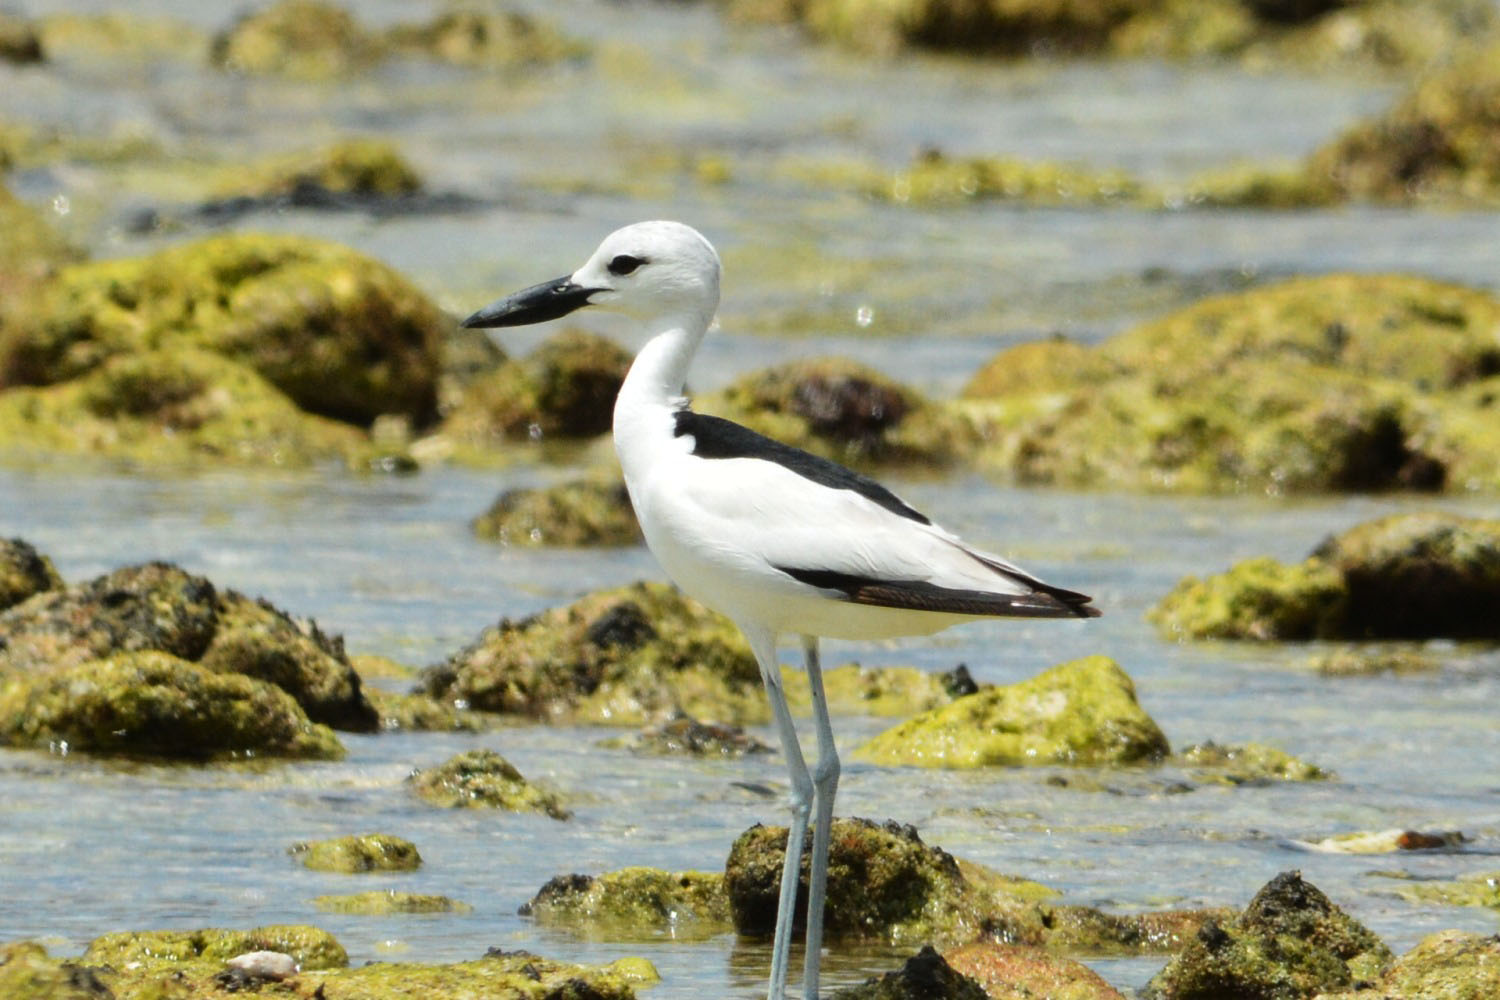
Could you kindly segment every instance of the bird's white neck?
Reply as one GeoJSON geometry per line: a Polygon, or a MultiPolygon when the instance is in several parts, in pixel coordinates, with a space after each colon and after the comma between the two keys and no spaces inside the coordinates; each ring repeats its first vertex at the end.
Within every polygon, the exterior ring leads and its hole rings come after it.
{"type": "Polygon", "coordinates": [[[613,415],[615,445],[628,481],[639,479],[656,450],[671,442],[673,431],[671,414],[679,406],[689,365],[705,333],[711,317],[687,316],[662,320],[652,325],[654,333],[635,358],[619,391],[613,415]]]}

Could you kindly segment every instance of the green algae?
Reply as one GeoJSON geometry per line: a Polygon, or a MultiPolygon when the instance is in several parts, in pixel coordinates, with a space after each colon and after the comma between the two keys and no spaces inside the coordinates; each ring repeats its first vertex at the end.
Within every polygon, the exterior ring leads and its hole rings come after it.
{"type": "Polygon", "coordinates": [[[730,623],[666,584],[640,583],[593,593],[568,606],[553,609],[519,622],[505,621],[484,631],[473,644],[423,672],[426,693],[477,710],[605,725],[636,726],[681,712],[702,719],[741,724],[765,721],[769,715],[760,687],[759,670],[739,631],[730,623]]]}
{"type": "Polygon", "coordinates": [[[0,612],[38,593],[61,588],[64,583],[48,558],[21,538],[0,539],[0,612]]]}
{"type": "Polygon", "coordinates": [[[445,703],[426,695],[395,693],[366,685],[363,690],[379,718],[379,728],[384,731],[478,732],[493,728],[493,721],[480,713],[457,709],[450,703],[445,703]]]}
{"type": "Polygon", "coordinates": [[[1046,340],[1027,342],[1003,350],[977,371],[960,391],[961,398],[1002,398],[1040,393],[1065,391],[1081,384],[1102,383],[1123,372],[1099,351],[1062,337],[1053,337],[1046,340]]]}
{"type": "Polygon", "coordinates": [[[1182,748],[1174,756],[1174,762],[1197,770],[1199,779],[1224,784],[1237,785],[1275,781],[1316,781],[1331,780],[1334,776],[1324,769],[1273,747],[1255,743],[1233,746],[1207,742],[1182,748]]]}
{"type": "MultiPolygon", "coordinates": [[[[961,676],[955,672],[937,674],[910,667],[868,667],[851,663],[826,670],[823,675],[825,697],[831,712],[885,717],[908,716],[915,712],[925,712],[951,703],[954,699],[975,689],[965,670],[961,676]]],[[[782,667],[783,692],[795,713],[811,714],[811,695],[806,672],[800,669],[782,667]]]]}
{"type": "Polygon", "coordinates": [[[672,940],[703,940],[732,930],[722,874],[696,871],[671,872],[645,867],[630,867],[595,876],[579,875],[559,876],[548,881],[521,910],[542,926],[564,928],[586,937],[608,940],[644,940],[668,935],[672,940]]]}
{"type": "Polygon", "coordinates": [[[308,998],[324,995],[341,1000],[389,1000],[393,997],[480,997],[513,1000],[633,1000],[635,986],[656,981],[655,969],[642,960],[623,959],[609,965],[592,967],[562,963],[522,951],[505,953],[494,949],[482,959],[445,965],[425,965],[410,963],[372,963],[356,968],[302,975],[302,988],[308,998]]]}
{"type": "Polygon", "coordinates": [[[1366,522],[1325,541],[1302,563],[1289,566],[1265,557],[1243,561],[1227,571],[1205,579],[1185,577],[1146,614],[1167,637],[1276,640],[1347,639],[1493,638],[1498,632],[1493,610],[1500,602],[1500,522],[1433,512],[1395,515],[1366,522]]]}
{"type": "Polygon", "coordinates": [[[1326,676],[1365,676],[1383,673],[1417,673],[1435,671],[1440,667],[1440,661],[1419,648],[1403,645],[1373,644],[1343,645],[1330,650],[1320,650],[1309,657],[1309,664],[1316,672],[1326,676]]]}
{"type": "Polygon", "coordinates": [[[202,30],[185,21],[159,16],[142,16],[129,12],[102,13],[55,13],[39,18],[37,25],[49,62],[92,64],[107,62],[145,65],[173,60],[186,63],[202,63],[208,50],[208,37],[202,30]]]}
{"type": "Polygon", "coordinates": [[[1159,760],[1168,752],[1167,739],[1136,701],[1133,683],[1115,662],[1104,656],[1093,656],[1055,666],[1026,682],[979,691],[884,731],[855,751],[856,759],[881,765],[955,768],[1023,764],[1129,764],[1159,760]]]}
{"type": "Polygon", "coordinates": [[[229,167],[211,189],[211,197],[276,198],[312,189],[335,194],[348,194],[386,198],[416,193],[424,187],[421,176],[391,142],[375,139],[347,139],[319,148],[274,156],[249,165],[229,167]]]}
{"type": "Polygon", "coordinates": [[[348,956],[341,944],[328,932],[308,925],[269,925],[250,930],[204,929],[189,931],[131,931],[108,934],[92,940],[81,959],[86,963],[123,969],[135,964],[153,967],[202,959],[220,963],[244,953],[265,950],[289,954],[304,971],[345,968],[348,964],[348,956]]]}
{"type": "Polygon", "coordinates": [[[441,895],[411,893],[387,889],[351,894],[318,896],[312,902],[320,911],[329,913],[384,916],[394,914],[464,913],[472,912],[472,906],[441,895]]]}
{"type": "Polygon", "coordinates": [[[1500,910],[1500,870],[1470,874],[1453,881],[1431,882],[1414,882],[1401,886],[1394,891],[1401,897],[1413,902],[1431,902],[1461,906],[1480,906],[1500,910]]]}
{"type": "Polygon", "coordinates": [[[526,547],[612,547],[641,544],[642,535],[623,481],[585,479],[566,482],[545,488],[508,490],[499,495],[489,509],[473,521],[475,535],[509,546],[526,547]]]}
{"type": "Polygon", "coordinates": [[[313,870],[354,874],[375,871],[414,871],[423,863],[415,844],[404,839],[386,834],[364,834],[296,844],[289,851],[300,858],[304,866],[313,870]]]}
{"type": "Polygon", "coordinates": [[[572,815],[558,795],[532,784],[512,765],[496,752],[486,749],[462,752],[434,768],[414,771],[407,780],[414,792],[428,803],[445,808],[491,808],[514,812],[539,812],[558,820],[570,819],[572,815]]]}
{"type": "Polygon", "coordinates": [[[1374,934],[1350,917],[1296,872],[1285,872],[1264,886],[1241,914],[1226,923],[1210,923],[1185,946],[1147,986],[1143,995],[1152,1000],[1216,1000],[1229,995],[1267,1000],[1292,1000],[1374,978],[1393,956],[1374,934]]]}
{"type": "Polygon", "coordinates": [[[160,651],[135,651],[33,676],[12,677],[0,689],[0,741],[9,745],[120,754],[216,759],[263,756],[330,760],[343,757],[344,749],[330,729],[310,721],[292,697],[274,685],[239,675],[217,673],[160,651]]]}
{"type": "MultiPolygon", "coordinates": [[[[26,291],[46,282],[60,269],[81,259],[84,255],[53,228],[36,209],[16,198],[4,184],[0,184],[0,230],[6,234],[0,244],[0,295],[4,304],[0,308],[0,345],[5,341],[5,326],[16,321],[10,317],[16,298],[26,291]]],[[[16,156],[3,132],[0,132],[0,170],[16,156]]]]}
{"type": "Polygon", "coordinates": [[[1480,1000],[1500,994],[1500,941],[1497,937],[1447,930],[1426,936],[1410,951],[1399,957],[1380,978],[1379,986],[1397,997],[1427,1000],[1480,1000]]]}

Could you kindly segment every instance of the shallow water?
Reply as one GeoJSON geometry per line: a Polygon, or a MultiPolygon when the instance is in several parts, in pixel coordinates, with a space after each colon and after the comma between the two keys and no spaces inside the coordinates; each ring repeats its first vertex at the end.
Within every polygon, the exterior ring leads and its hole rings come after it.
{"type": "MultiPolygon", "coordinates": [[[[936,393],[952,392],[999,345],[1058,330],[1089,340],[1206,293],[1304,271],[1401,269],[1495,287],[1493,215],[1358,209],[1305,213],[1041,209],[992,204],[925,210],[807,189],[780,170],[792,159],[856,157],[898,167],[920,148],[1064,158],[1168,179],[1239,158],[1291,159],[1391,97],[1390,84],[1146,65],[1046,63],[984,68],[944,59],[867,63],[805,45],[784,32],[725,29],[710,7],[572,2],[534,6],[599,46],[594,61],[509,78],[402,65],[344,87],[219,78],[192,66],[0,68],[9,114],[99,131],[143,130],[182,155],[248,156],[354,131],[394,137],[440,189],[484,200],[473,213],[383,219],[302,211],[251,216],[236,224],[337,238],[388,260],[457,312],[576,266],[611,226],[664,214],[699,224],[720,246],[727,268],[722,330],[706,344],[692,380],[701,390],[774,360],[815,353],[851,354],[936,393]],[[651,163],[710,155],[729,161],[729,181],[710,185],[651,163]]],[[[1309,672],[1306,648],[1169,644],[1140,617],[1183,574],[1212,572],[1253,553],[1296,559],[1329,533],[1384,513],[1434,506],[1493,516],[1493,500],[1181,498],[1020,491],[960,478],[896,484],[913,503],[970,538],[1097,597],[1107,616],[1095,622],[979,624],[924,641],[831,645],[826,659],[948,668],[965,661],[980,681],[1016,681],[1062,659],[1101,651],[1119,660],[1175,746],[1202,740],[1272,743],[1339,773],[1336,783],[1174,792],[1171,770],[1099,774],[1109,792],[1049,785],[1050,768],[931,774],[849,765],[841,789],[839,813],[902,820],[954,853],[1057,886],[1069,901],[1120,909],[1241,904],[1274,873],[1296,867],[1400,951],[1444,926],[1494,932],[1493,913],[1403,903],[1377,869],[1440,877],[1500,868],[1499,655],[1492,650],[1435,646],[1444,668],[1428,676],[1325,679],[1309,672]],[[1472,840],[1462,852],[1359,858],[1306,852],[1292,840],[1386,827],[1463,830],[1472,840]]],[[[780,821],[779,805],[734,783],[782,784],[779,760],[645,762],[595,746],[599,730],[523,727],[479,735],[347,736],[347,761],[246,771],[129,766],[0,750],[0,939],[38,935],[70,954],[104,931],[311,921],[335,932],[357,962],[381,956],[446,962],[515,946],[581,962],[645,953],[666,977],[653,997],[756,996],[767,957],[757,942],[590,942],[536,928],[514,911],[551,875],[632,865],[718,869],[734,836],[756,821],[780,821]],[[469,746],[490,746],[576,800],[575,820],[433,811],[406,796],[401,777],[469,746]],[[414,875],[349,878],[303,871],[284,851],[294,841],[373,829],[414,839],[427,863],[414,875]],[[386,886],[447,894],[475,906],[470,915],[378,918],[318,914],[312,896],[386,886]]],[[[142,476],[96,464],[42,463],[0,469],[0,534],[29,538],[73,581],[137,560],[165,558],[344,633],[351,648],[421,665],[443,657],[491,622],[567,601],[586,590],[659,574],[647,552],[508,552],[470,537],[466,524],[504,487],[566,475],[567,469],[432,470],[408,479],[358,478],[339,472],[142,476]]],[[[97,255],[142,252],[203,230],[138,237],[124,223],[140,206],[171,207],[170,193],[138,170],[70,165],[13,177],[18,193],[69,210],[57,220],[97,255]]],[[[834,949],[830,985],[892,967],[893,955],[834,949]]],[[[209,6],[159,0],[134,6],[218,27],[230,16],[209,6]]],[[[1117,986],[1139,988],[1162,959],[1095,962],[1117,986]]],[[[417,18],[434,7],[391,0],[358,7],[367,23],[417,18]]],[[[845,751],[886,723],[837,719],[845,751]]],[[[32,0],[28,13],[109,8],[109,4],[32,0]]],[[[542,334],[523,330],[506,344],[522,350],[542,334]]]]}

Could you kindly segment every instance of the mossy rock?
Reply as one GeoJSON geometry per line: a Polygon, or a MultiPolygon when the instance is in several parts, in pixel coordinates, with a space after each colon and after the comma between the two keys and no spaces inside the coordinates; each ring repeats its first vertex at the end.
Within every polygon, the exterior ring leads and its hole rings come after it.
{"type": "Polygon", "coordinates": [[[1170,637],[1255,639],[1496,638],[1500,629],[1492,610],[1500,604],[1500,522],[1435,512],[1396,515],[1367,522],[1325,541],[1303,563],[1288,566],[1267,558],[1251,559],[1209,579],[1186,578],[1148,612],[1148,618],[1170,637]]]}
{"type": "Polygon", "coordinates": [[[1022,343],[1002,351],[972,376],[961,392],[961,397],[983,399],[1070,390],[1083,383],[1102,383],[1120,372],[1118,367],[1097,350],[1062,337],[1053,337],[1045,340],[1022,343]]]}
{"type": "Polygon", "coordinates": [[[21,538],[0,539],[0,612],[38,593],[61,588],[64,584],[49,559],[21,538]]]}
{"type": "Polygon", "coordinates": [[[1175,954],[1210,924],[1231,919],[1236,915],[1229,909],[1196,909],[1149,911],[1127,914],[1106,913],[1093,907],[1052,903],[1042,906],[1047,933],[1043,945],[1049,953],[1089,957],[1175,954]]]}
{"type": "Polygon", "coordinates": [[[324,895],[314,898],[313,903],[320,911],[330,913],[381,916],[396,914],[465,913],[473,911],[470,905],[439,895],[411,893],[388,889],[341,895],[324,895]]]}
{"type": "Polygon", "coordinates": [[[1454,881],[1429,882],[1423,881],[1400,886],[1395,892],[1403,898],[1414,902],[1433,903],[1461,906],[1482,906],[1500,911],[1500,870],[1470,874],[1454,881]]]}
{"type": "Polygon", "coordinates": [[[1346,677],[1351,676],[1366,676],[1384,673],[1418,673],[1435,671],[1440,668],[1440,660],[1418,647],[1400,644],[1380,643],[1365,643],[1339,646],[1332,649],[1318,651],[1309,657],[1309,664],[1316,672],[1326,676],[1346,677]]]}
{"type": "Polygon", "coordinates": [[[1151,1000],[1218,1000],[1226,996],[1287,1000],[1345,988],[1358,981],[1374,979],[1393,956],[1387,947],[1371,932],[1341,910],[1296,872],[1285,872],[1262,888],[1242,914],[1224,924],[1210,923],[1150,981],[1143,994],[1151,1000]]]}
{"type": "Polygon", "coordinates": [[[1379,981],[1379,988],[1394,997],[1426,1000],[1480,1000],[1500,994],[1500,940],[1494,935],[1483,935],[1447,929],[1425,937],[1411,950],[1401,956],[1384,972],[1379,981]]]}
{"type": "Polygon", "coordinates": [[[1141,200],[1145,193],[1141,182],[1120,170],[1091,170],[1081,166],[1047,161],[1000,157],[973,157],[951,158],[936,149],[922,153],[910,166],[863,188],[868,195],[902,203],[924,205],[981,200],[1002,200],[1042,206],[1119,204],[1141,200]]]}
{"type": "MultiPolygon", "coordinates": [[[[1480,291],[1408,276],[1334,274],[1213,297],[1101,343],[1071,380],[1057,362],[1030,393],[1015,381],[992,383],[999,395],[980,398],[983,379],[954,407],[986,441],[979,464],[1027,483],[1187,492],[1262,492],[1271,494],[1381,490],[1500,489],[1500,423],[1494,420],[1493,378],[1500,365],[1492,331],[1500,320],[1500,300],[1480,291]]],[[[992,370],[1005,370],[1016,348],[994,360],[992,370]]]]}
{"type": "MultiPolygon", "coordinates": [[[[869,667],[851,663],[823,671],[824,693],[829,708],[832,713],[889,717],[905,717],[951,704],[957,698],[975,693],[979,688],[963,664],[950,671],[935,673],[912,667],[869,667]]],[[[783,666],[781,672],[784,692],[794,713],[810,715],[812,711],[811,696],[807,675],[803,669],[783,666]]]]}
{"type": "Polygon", "coordinates": [[[515,812],[538,812],[559,820],[570,819],[572,814],[563,804],[559,796],[527,781],[517,769],[496,752],[486,749],[462,752],[435,768],[414,771],[407,780],[416,794],[431,804],[447,808],[492,808],[515,812]]]}
{"type": "Polygon", "coordinates": [[[1313,153],[1306,168],[1309,175],[1325,177],[1346,197],[1401,204],[1430,202],[1500,207],[1500,146],[1492,138],[1500,126],[1500,46],[1499,42],[1454,60],[1451,65],[1428,74],[1386,113],[1356,125],[1313,153]]]}
{"type": "Polygon", "coordinates": [[[605,547],[641,544],[642,535],[624,482],[583,479],[537,489],[517,488],[503,491],[488,510],[473,521],[475,535],[509,546],[528,547],[605,547]]]}
{"type": "Polygon", "coordinates": [[[609,940],[646,940],[669,935],[674,940],[700,940],[727,932],[732,928],[722,874],[695,871],[671,872],[645,867],[630,867],[596,876],[577,874],[558,876],[548,881],[520,911],[542,926],[564,928],[588,937],[609,940]]]}
{"type": "Polygon", "coordinates": [[[508,361],[495,370],[471,379],[461,399],[442,427],[445,433],[479,447],[513,441],[586,438],[605,433],[611,426],[615,399],[632,359],[628,353],[613,341],[571,327],[547,339],[526,357],[508,361]]]}
{"type": "Polygon", "coordinates": [[[507,620],[483,632],[473,644],[423,672],[426,693],[477,710],[605,725],[638,726],[682,712],[703,719],[742,724],[764,722],[769,716],[757,666],[740,632],[729,622],[665,583],[641,583],[593,593],[566,607],[555,608],[518,622],[507,620]]]}
{"type": "Polygon", "coordinates": [[[907,960],[899,970],[873,977],[861,984],[834,991],[829,1000],[922,1000],[939,996],[948,1000],[989,1000],[993,996],[976,980],[956,970],[930,945],[924,945],[918,954],[907,960]]]}
{"type": "Polygon", "coordinates": [[[414,871],[422,865],[422,859],[415,845],[411,842],[402,838],[384,834],[364,834],[295,844],[289,852],[300,858],[304,866],[313,870],[354,874],[375,871],[414,871]]]}
{"type": "Polygon", "coordinates": [[[311,720],[352,731],[373,731],[379,722],[343,649],[342,639],[323,634],[314,622],[296,620],[262,600],[256,601],[234,591],[218,591],[209,580],[167,563],[155,562],[122,568],[77,586],[49,590],[0,614],[0,673],[36,677],[114,654],[156,650],[193,662],[214,673],[241,675],[275,685],[295,699],[311,720]]]}
{"type": "Polygon", "coordinates": [[[331,760],[343,757],[343,748],[331,730],[310,720],[291,696],[274,685],[240,675],[220,674],[165,653],[150,650],[126,653],[36,675],[12,677],[0,689],[0,742],[27,747],[62,747],[68,750],[192,759],[228,759],[266,756],[331,760]]]}
{"type": "MultiPolygon", "coordinates": [[[[0,243],[0,345],[6,342],[5,327],[19,321],[13,314],[17,308],[16,299],[25,297],[23,293],[44,283],[61,269],[85,257],[47,222],[38,210],[16,198],[4,184],[0,182],[0,229],[6,237],[0,243]]],[[[0,170],[5,169],[14,154],[0,145],[0,170]]]]}
{"type": "Polygon", "coordinates": [[[391,142],[374,139],[347,139],[319,148],[275,156],[247,166],[229,168],[210,193],[213,198],[278,199],[313,190],[338,195],[352,195],[375,199],[394,198],[419,192],[424,187],[422,177],[391,142]]]}
{"type": "Polygon", "coordinates": [[[306,411],[363,426],[385,413],[403,414],[420,426],[434,417],[442,341],[452,323],[421,292],[389,268],[346,247],[297,236],[238,234],[208,238],[168,249],[151,256],[78,265],[62,271],[22,308],[11,311],[0,334],[0,386],[49,385],[80,377],[116,356],[188,350],[208,351],[254,369],[306,411]]]}
{"type": "Polygon", "coordinates": [[[302,975],[299,982],[312,998],[321,987],[327,996],[347,1000],[388,1000],[393,997],[491,997],[521,1000],[635,1000],[635,987],[654,983],[658,978],[653,967],[642,959],[622,959],[604,966],[581,966],[552,960],[523,951],[505,952],[494,948],[481,959],[447,965],[373,962],[356,968],[302,975]]]}
{"type": "Polygon", "coordinates": [[[104,13],[54,13],[39,19],[38,30],[49,62],[86,64],[97,67],[102,61],[140,65],[162,63],[170,60],[201,65],[208,51],[209,39],[205,32],[191,23],[170,17],[138,15],[132,12],[116,11],[104,13]]]}
{"type": "Polygon", "coordinates": [[[798,360],[745,375],[717,393],[700,398],[695,405],[703,412],[727,417],[780,441],[854,466],[881,463],[943,466],[969,453],[974,443],[964,425],[914,391],[864,365],[840,357],[798,360]]]}
{"type": "Polygon", "coordinates": [[[680,715],[661,723],[646,727],[640,732],[631,736],[610,738],[600,742],[601,747],[613,749],[622,748],[643,756],[686,756],[704,758],[734,758],[770,752],[770,747],[748,734],[740,726],[701,722],[686,715],[680,715]]]}
{"type": "MultiPolygon", "coordinates": [[[[824,934],[831,940],[882,940],[895,945],[934,941],[943,944],[967,943],[985,932],[1005,939],[1040,944],[1045,934],[1042,912],[1033,901],[1036,884],[1010,879],[977,865],[963,864],[939,848],[925,844],[914,828],[890,822],[881,825],[865,819],[834,819],[831,840],[824,934]]],[[[742,834],[731,848],[723,878],[735,929],[743,935],[769,935],[775,925],[780,879],[788,835],[787,828],[755,826],[742,834]]],[[[804,926],[810,849],[804,849],[795,925],[804,926]]]]}
{"type": "Polygon", "coordinates": [[[0,995],[15,1000],[111,1000],[102,989],[97,988],[86,972],[74,961],[52,958],[40,943],[27,939],[0,944],[0,995]]]}
{"type": "Polygon", "coordinates": [[[549,64],[584,54],[587,50],[584,44],[564,36],[548,23],[516,10],[457,9],[445,11],[426,23],[395,25],[386,32],[385,40],[394,52],[426,57],[457,65],[491,69],[517,69],[549,64]]]}
{"type": "Polygon", "coordinates": [[[459,709],[450,703],[421,694],[403,694],[365,685],[363,689],[379,720],[379,728],[383,731],[464,732],[478,732],[493,728],[493,720],[480,713],[459,709]]]}
{"type": "Polygon", "coordinates": [[[80,960],[84,963],[122,969],[136,964],[150,967],[203,959],[221,963],[236,956],[252,951],[273,951],[290,955],[305,971],[345,968],[348,964],[348,956],[341,944],[328,932],[308,925],[272,925],[243,931],[210,928],[188,931],[130,931],[107,934],[92,941],[80,960]]]}
{"type": "Polygon", "coordinates": [[[363,28],[349,12],[340,7],[315,0],[281,0],[271,6],[247,15],[214,38],[210,57],[213,64],[225,70],[256,75],[275,75],[304,80],[326,80],[367,68],[386,54],[380,38],[363,28]]]}
{"type": "Polygon", "coordinates": [[[1027,764],[1118,765],[1157,761],[1168,752],[1166,737],[1137,702],[1132,681],[1114,661],[1104,656],[1092,656],[1055,666],[1028,681],[986,689],[915,717],[881,733],[855,751],[856,759],[883,765],[954,768],[1027,764]]]}
{"type": "Polygon", "coordinates": [[[1213,782],[1232,785],[1263,784],[1274,781],[1314,781],[1331,780],[1334,776],[1324,769],[1272,747],[1256,743],[1234,746],[1206,742],[1182,748],[1174,756],[1174,761],[1184,766],[1198,770],[1200,777],[1213,782]]]}
{"type": "Polygon", "coordinates": [[[1044,996],[1050,1000],[1124,1000],[1123,996],[1096,973],[1081,962],[1051,954],[1040,948],[984,940],[943,952],[943,958],[953,969],[978,983],[989,1000],[1028,1000],[1044,996]]]}
{"type": "Polygon", "coordinates": [[[35,25],[31,22],[8,12],[0,12],[0,61],[18,65],[44,62],[44,52],[40,35],[35,25]]]}

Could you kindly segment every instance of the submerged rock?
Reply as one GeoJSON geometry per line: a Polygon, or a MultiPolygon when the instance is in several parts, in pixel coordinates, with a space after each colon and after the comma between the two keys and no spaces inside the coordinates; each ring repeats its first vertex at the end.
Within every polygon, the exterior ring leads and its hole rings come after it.
{"type": "Polygon", "coordinates": [[[414,771],[407,780],[417,795],[432,804],[449,808],[493,808],[516,812],[539,812],[559,820],[569,819],[572,815],[556,794],[538,787],[527,781],[515,767],[493,750],[482,749],[460,753],[436,768],[414,771]]]}
{"type": "Polygon", "coordinates": [[[1053,955],[1040,948],[988,941],[963,946],[944,953],[943,958],[953,969],[978,983],[989,1000],[1030,1000],[1039,996],[1060,1000],[1124,1000],[1123,996],[1096,973],[1081,962],[1053,955]]]}
{"type": "Polygon", "coordinates": [[[51,670],[34,677],[13,677],[0,685],[0,743],[62,750],[188,758],[233,758],[265,756],[338,760],[345,751],[332,731],[309,720],[293,698],[277,686],[241,675],[216,673],[167,653],[147,649],[51,670]]]}
{"type": "Polygon", "coordinates": [[[769,716],[756,663],[736,627],[666,584],[638,583],[631,586],[593,593],[566,607],[555,608],[519,622],[507,620],[483,632],[473,644],[423,672],[426,693],[479,710],[606,725],[637,726],[679,713],[730,723],[764,722],[769,716]]]}
{"type": "Polygon", "coordinates": [[[577,874],[558,876],[548,881],[520,911],[544,926],[565,928],[586,936],[614,940],[643,939],[669,934],[673,940],[706,938],[731,930],[729,908],[722,875],[710,872],[670,872],[644,867],[631,867],[595,876],[577,874]]]}
{"type": "Polygon", "coordinates": [[[494,540],[508,546],[599,547],[641,544],[642,534],[623,481],[608,482],[587,479],[571,481],[545,488],[505,490],[488,509],[472,523],[478,537],[494,540]]]}
{"type": "Polygon", "coordinates": [[[301,858],[305,867],[315,870],[353,874],[374,871],[414,871],[422,865],[422,859],[415,845],[406,839],[384,834],[365,834],[295,844],[289,852],[301,858]]]}
{"type": "Polygon", "coordinates": [[[702,722],[685,715],[679,715],[660,724],[647,727],[635,735],[602,741],[600,746],[625,748],[637,754],[659,756],[676,755],[729,758],[769,752],[771,748],[747,733],[739,726],[702,722]]]}
{"type": "Polygon", "coordinates": [[[777,440],[839,461],[858,465],[877,462],[943,465],[966,453],[972,443],[962,426],[910,389],[861,364],[840,357],[795,361],[746,375],[719,392],[701,398],[696,405],[702,412],[725,416],[777,440]]]}
{"type": "Polygon", "coordinates": [[[946,1000],[988,1000],[991,996],[978,982],[956,970],[930,945],[926,945],[897,971],[870,978],[863,984],[839,990],[832,994],[831,1000],[927,1000],[940,997],[946,1000]]]}
{"type": "Polygon", "coordinates": [[[1317,672],[1326,676],[1362,676],[1383,673],[1414,673],[1434,671],[1440,667],[1440,661],[1418,647],[1385,643],[1362,643],[1317,651],[1309,659],[1309,665],[1317,672]]]}
{"type": "Polygon", "coordinates": [[[1212,578],[1186,577],[1147,614],[1165,634],[1173,637],[1254,639],[1491,638],[1500,636],[1500,622],[1492,612],[1500,603],[1500,521],[1473,519],[1445,513],[1417,513],[1391,516],[1364,523],[1323,542],[1303,563],[1287,566],[1265,558],[1246,561],[1212,578]]]}
{"type": "Polygon", "coordinates": [[[1238,746],[1229,746],[1208,742],[1185,747],[1174,754],[1174,761],[1199,770],[1199,778],[1225,784],[1262,784],[1273,781],[1308,781],[1329,780],[1334,777],[1330,772],[1275,748],[1255,743],[1238,746]]]}
{"type": "Polygon", "coordinates": [[[1367,831],[1339,834],[1317,840],[1295,842],[1306,849],[1323,853],[1352,854],[1381,854],[1417,850],[1441,850],[1458,848],[1468,840],[1460,831],[1425,832],[1407,829],[1392,829],[1381,831],[1367,831]]]}
{"type": "Polygon", "coordinates": [[[49,559],[21,538],[0,539],[0,612],[38,593],[61,588],[64,584],[49,559]]]}
{"type": "Polygon", "coordinates": [[[431,913],[465,913],[473,911],[470,905],[439,895],[411,893],[388,889],[351,894],[318,896],[312,902],[321,912],[366,915],[377,915],[431,913]]]}
{"type": "Polygon", "coordinates": [[[1100,655],[1060,664],[1025,682],[986,689],[915,717],[881,733],[855,751],[856,759],[890,766],[953,767],[1030,764],[1127,764],[1160,760],[1170,750],[1162,731],[1137,703],[1133,683],[1114,661],[1100,655]]]}
{"type": "Polygon", "coordinates": [[[243,676],[273,685],[291,696],[311,720],[347,730],[370,731],[378,726],[378,717],[362,691],[360,679],[348,661],[340,638],[325,636],[312,621],[299,621],[261,600],[252,600],[237,592],[217,590],[210,581],[167,563],[156,562],[126,567],[78,585],[48,590],[0,614],[0,676],[12,676],[16,698],[26,685],[55,686],[53,675],[91,661],[139,651],[159,651],[217,674],[243,676]]]}
{"type": "MultiPolygon", "coordinates": [[[[1027,483],[1200,492],[1292,492],[1500,488],[1500,421],[1491,420],[1495,397],[1490,381],[1500,367],[1492,331],[1500,320],[1500,301],[1481,291],[1404,276],[1328,275],[1213,297],[1101,343],[1094,362],[1078,365],[1075,377],[1057,369],[1035,390],[990,376],[978,378],[958,410],[972,420],[986,441],[980,462],[1027,483]],[[975,397],[989,384],[1004,390],[1005,396],[975,397]]],[[[1013,354],[1037,348],[1015,348],[998,356],[987,369],[1005,371],[1013,354]]],[[[1017,365],[1035,367],[1035,358],[1019,356],[1017,365]]]]}
{"type": "Polygon", "coordinates": [[[1149,982],[1143,995],[1152,1000],[1216,1000],[1228,996],[1274,1000],[1311,996],[1375,978],[1392,957],[1388,948],[1371,932],[1346,914],[1296,872],[1284,872],[1261,889],[1243,913],[1229,922],[1209,924],[1149,982]]]}

